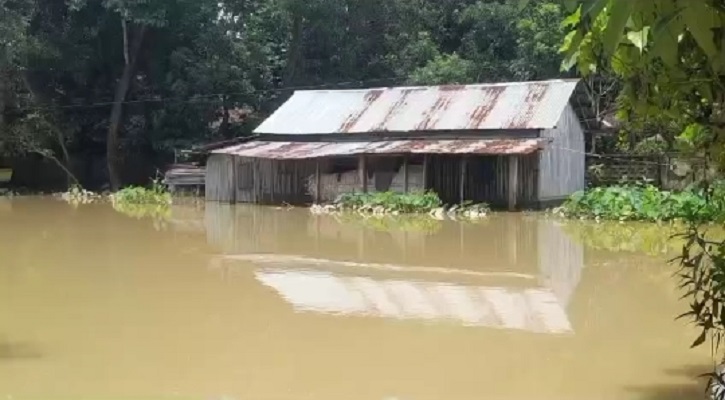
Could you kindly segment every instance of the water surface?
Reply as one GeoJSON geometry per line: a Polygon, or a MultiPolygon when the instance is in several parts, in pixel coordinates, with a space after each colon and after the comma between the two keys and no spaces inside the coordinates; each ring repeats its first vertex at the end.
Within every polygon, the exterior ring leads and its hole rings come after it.
{"type": "Polygon", "coordinates": [[[666,261],[676,246],[667,245],[666,229],[652,225],[566,223],[539,215],[499,214],[477,224],[426,220],[381,221],[309,215],[308,211],[242,206],[175,207],[169,221],[130,218],[105,205],[70,206],[50,199],[0,200],[0,398],[118,398],[355,399],[660,399],[701,398],[703,388],[696,376],[710,369],[709,349],[687,349],[697,332],[674,317],[684,310],[666,261]]]}

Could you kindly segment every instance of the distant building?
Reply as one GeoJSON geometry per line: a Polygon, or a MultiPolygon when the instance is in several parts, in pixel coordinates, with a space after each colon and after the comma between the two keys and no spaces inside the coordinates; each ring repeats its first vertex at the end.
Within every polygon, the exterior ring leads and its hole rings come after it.
{"type": "Polygon", "coordinates": [[[331,201],[343,192],[434,190],[448,205],[468,200],[507,208],[538,207],[561,201],[585,185],[584,133],[570,102],[577,80],[553,80],[548,81],[453,86],[403,87],[352,90],[298,91],[254,131],[258,136],[255,140],[214,150],[207,163],[206,178],[206,197],[210,201],[232,202],[300,204],[331,201]]]}

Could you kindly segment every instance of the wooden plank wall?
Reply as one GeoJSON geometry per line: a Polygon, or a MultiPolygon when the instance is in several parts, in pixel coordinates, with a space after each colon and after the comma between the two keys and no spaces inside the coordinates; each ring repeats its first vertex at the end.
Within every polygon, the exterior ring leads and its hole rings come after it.
{"type": "Polygon", "coordinates": [[[579,121],[572,107],[568,104],[556,128],[542,131],[541,136],[553,139],[541,153],[539,199],[541,201],[566,199],[570,194],[585,188],[585,148],[583,131],[579,121]]]}
{"type": "Polygon", "coordinates": [[[254,192],[255,184],[254,174],[255,172],[255,166],[254,159],[246,157],[235,157],[235,167],[237,171],[236,175],[237,179],[236,184],[236,202],[243,203],[252,203],[256,202],[255,191],[254,192]]]}
{"type": "MultiPolygon", "coordinates": [[[[207,200],[214,201],[271,204],[308,204],[313,202],[315,182],[316,160],[274,160],[214,155],[209,159],[207,167],[207,200]]],[[[507,156],[468,156],[464,199],[476,202],[485,202],[495,206],[506,206],[508,185],[507,180],[509,164],[507,156]]],[[[461,163],[464,157],[456,155],[431,155],[428,164],[427,182],[423,182],[423,167],[411,165],[409,172],[409,191],[418,191],[426,188],[437,192],[446,204],[458,204],[460,197],[461,163]]],[[[520,156],[518,204],[525,205],[535,202],[538,183],[538,155],[520,156]]],[[[322,174],[323,201],[332,201],[343,190],[360,191],[362,186],[357,180],[357,172],[350,174],[322,174]]],[[[404,191],[403,169],[397,169],[388,186],[382,189],[400,192],[404,191]]],[[[374,173],[368,182],[368,189],[373,192],[377,185],[374,173]]],[[[323,161],[323,169],[327,168],[327,161],[323,161]]]]}
{"type": "MultiPolygon", "coordinates": [[[[467,170],[465,178],[464,199],[476,202],[485,202],[497,207],[502,207],[507,205],[509,156],[468,156],[467,161],[467,170]]],[[[437,193],[446,204],[457,204],[460,200],[460,170],[463,157],[447,155],[432,155],[429,159],[427,187],[437,193]]],[[[517,205],[525,206],[534,203],[537,197],[538,169],[538,154],[519,156],[517,205]]]]}
{"type": "MultiPolygon", "coordinates": [[[[360,176],[357,170],[338,173],[325,173],[321,174],[321,200],[324,202],[330,202],[335,200],[340,194],[347,193],[358,193],[363,191],[363,186],[359,178],[360,176]]],[[[373,192],[377,190],[382,191],[391,191],[401,193],[405,192],[404,172],[402,166],[396,170],[388,171],[377,171],[368,174],[368,191],[373,192]]],[[[423,182],[423,174],[422,165],[409,165],[408,188],[408,192],[419,192],[424,189],[423,182]]],[[[308,181],[309,191],[314,199],[315,196],[316,182],[316,178],[313,174],[308,181]]]]}
{"type": "Polygon", "coordinates": [[[286,203],[293,204],[307,204],[312,202],[312,198],[307,189],[307,180],[314,175],[316,166],[314,160],[279,160],[236,157],[237,180],[236,184],[237,202],[247,203],[278,204],[286,203]]]}
{"type": "Polygon", "coordinates": [[[222,154],[213,154],[208,158],[206,169],[206,176],[205,197],[207,201],[230,202],[235,202],[235,172],[233,156],[222,154]]]}

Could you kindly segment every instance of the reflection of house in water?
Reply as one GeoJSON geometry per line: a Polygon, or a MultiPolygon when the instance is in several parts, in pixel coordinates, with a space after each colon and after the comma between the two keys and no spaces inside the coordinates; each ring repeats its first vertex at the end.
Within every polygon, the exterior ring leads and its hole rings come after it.
{"type": "Polygon", "coordinates": [[[456,321],[464,325],[509,328],[548,333],[573,331],[566,315],[566,309],[580,278],[583,261],[583,247],[570,238],[554,220],[517,214],[493,216],[481,224],[436,221],[421,231],[403,229],[394,223],[387,231],[349,221],[341,222],[330,216],[314,216],[303,210],[286,211],[260,207],[220,205],[212,203],[206,210],[207,239],[210,244],[226,254],[225,262],[243,262],[257,265],[255,277],[276,291],[297,309],[347,315],[373,315],[392,318],[456,321]]]}

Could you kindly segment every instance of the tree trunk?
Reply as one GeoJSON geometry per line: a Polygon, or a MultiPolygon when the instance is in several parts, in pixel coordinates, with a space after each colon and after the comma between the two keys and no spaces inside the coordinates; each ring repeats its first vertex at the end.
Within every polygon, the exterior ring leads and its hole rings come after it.
{"type": "MultiPolygon", "coordinates": [[[[121,180],[119,174],[120,155],[119,154],[119,131],[122,120],[123,103],[127,94],[135,71],[135,67],[142,42],[144,38],[146,30],[146,26],[141,26],[138,30],[128,62],[126,63],[121,77],[116,86],[115,94],[109,121],[109,128],[107,136],[107,161],[110,187],[112,191],[118,190],[121,185],[121,180]]],[[[128,38],[125,38],[124,44],[129,42],[128,38]]],[[[125,34],[128,35],[128,29],[124,29],[125,34]]],[[[124,49],[124,55],[128,50],[124,49]]]]}
{"type": "Polygon", "coordinates": [[[5,115],[7,100],[7,85],[8,75],[0,64],[0,136],[6,135],[5,128],[5,115]]]}
{"type": "Polygon", "coordinates": [[[283,85],[288,86],[293,85],[296,79],[298,67],[302,54],[302,46],[304,29],[303,28],[303,17],[298,10],[293,11],[292,21],[290,47],[288,50],[288,56],[286,62],[285,70],[283,78],[283,85]]]}
{"type": "MultiPolygon", "coordinates": [[[[35,148],[32,152],[39,154],[58,164],[66,173],[68,186],[74,183],[79,184],[78,180],[71,172],[71,158],[67,147],[65,143],[65,138],[62,130],[57,125],[53,124],[53,128],[58,145],[61,148],[62,160],[59,160],[53,156],[49,156],[42,151],[35,148]]],[[[35,104],[46,107],[49,103],[43,95],[36,90],[31,82],[31,79],[27,71],[21,75],[23,83],[35,104]]]]}
{"type": "Polygon", "coordinates": [[[224,95],[222,102],[222,120],[218,131],[218,135],[226,140],[228,134],[230,119],[230,108],[228,102],[228,97],[224,95]]]}

